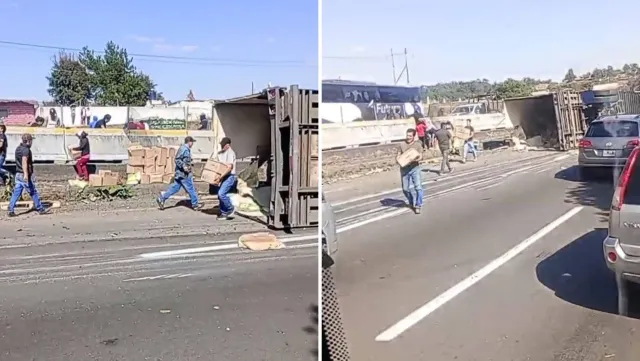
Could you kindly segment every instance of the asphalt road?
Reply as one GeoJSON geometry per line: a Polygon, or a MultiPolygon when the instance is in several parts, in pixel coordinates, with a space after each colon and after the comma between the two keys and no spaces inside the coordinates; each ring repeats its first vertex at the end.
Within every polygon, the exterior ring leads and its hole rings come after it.
{"type": "Polygon", "coordinates": [[[283,250],[260,252],[242,251],[230,242],[227,235],[198,235],[127,239],[34,243],[3,247],[0,257],[0,361],[149,360],[317,360],[317,242],[313,233],[284,237],[287,247],[283,250]]]}
{"type": "Polygon", "coordinates": [[[636,332],[640,327],[637,319],[616,316],[615,280],[604,264],[601,243],[606,233],[606,214],[612,194],[612,175],[588,184],[578,182],[574,154],[531,153],[480,165],[460,165],[453,174],[437,178],[428,174],[425,208],[420,216],[401,207],[402,194],[391,189],[369,190],[370,197],[337,192],[327,194],[336,208],[340,234],[340,243],[335,272],[339,298],[353,360],[492,360],[496,361],[535,360],[633,360],[640,352],[636,332]]]}

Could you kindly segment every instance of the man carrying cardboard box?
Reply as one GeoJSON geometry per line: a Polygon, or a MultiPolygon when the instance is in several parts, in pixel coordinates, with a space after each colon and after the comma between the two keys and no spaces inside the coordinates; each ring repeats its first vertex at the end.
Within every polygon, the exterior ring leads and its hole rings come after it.
{"type": "Polygon", "coordinates": [[[236,153],[231,147],[231,139],[225,136],[220,142],[221,150],[217,156],[218,161],[226,165],[229,169],[228,173],[221,179],[217,192],[219,201],[220,213],[217,219],[232,219],[235,212],[229,193],[233,191],[237,187],[236,164],[236,153]]]}
{"type": "Polygon", "coordinates": [[[175,157],[175,173],[173,182],[166,191],[160,194],[156,200],[160,210],[164,210],[165,201],[178,192],[182,188],[189,194],[191,203],[192,209],[197,210],[202,209],[202,204],[199,203],[198,196],[195,188],[192,165],[191,149],[195,141],[191,136],[187,136],[184,141],[184,143],[178,150],[175,157]]]}
{"type": "Polygon", "coordinates": [[[406,138],[405,142],[401,143],[399,149],[398,154],[399,156],[411,149],[415,150],[417,154],[415,158],[410,161],[400,168],[403,192],[408,201],[408,205],[413,208],[413,209],[416,214],[420,214],[423,203],[423,191],[421,179],[421,171],[420,160],[422,160],[423,146],[421,142],[416,141],[416,129],[408,129],[406,132],[406,138]],[[415,190],[415,196],[413,191],[413,190],[415,190]]]}
{"type": "Polygon", "coordinates": [[[90,160],[90,145],[88,135],[85,131],[79,131],[76,135],[79,139],[79,146],[70,148],[74,152],[79,152],[79,158],[77,158],[75,167],[78,175],[79,179],[85,181],[89,181],[89,173],[87,165],[90,160]]]}

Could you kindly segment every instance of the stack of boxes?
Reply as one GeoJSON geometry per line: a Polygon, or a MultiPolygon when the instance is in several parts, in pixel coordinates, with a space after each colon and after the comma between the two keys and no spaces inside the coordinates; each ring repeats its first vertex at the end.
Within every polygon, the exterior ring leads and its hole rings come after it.
{"type": "Polygon", "coordinates": [[[99,170],[97,174],[91,174],[89,177],[89,186],[93,187],[112,186],[118,185],[119,181],[119,174],[115,172],[112,172],[108,170],[99,170]]]}
{"type": "Polygon", "coordinates": [[[127,174],[140,174],[140,184],[165,183],[171,183],[175,170],[175,158],[178,147],[144,147],[137,145],[129,147],[128,152],[129,158],[127,168],[127,174]]]}

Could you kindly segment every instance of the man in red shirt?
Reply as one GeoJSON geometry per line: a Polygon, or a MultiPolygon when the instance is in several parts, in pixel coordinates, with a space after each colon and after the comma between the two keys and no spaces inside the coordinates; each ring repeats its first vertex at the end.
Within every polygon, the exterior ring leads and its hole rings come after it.
{"type": "Polygon", "coordinates": [[[414,118],[416,122],[416,132],[422,146],[423,150],[427,147],[427,142],[426,133],[427,127],[425,119],[420,117],[417,113],[416,115],[415,113],[414,118]]]}

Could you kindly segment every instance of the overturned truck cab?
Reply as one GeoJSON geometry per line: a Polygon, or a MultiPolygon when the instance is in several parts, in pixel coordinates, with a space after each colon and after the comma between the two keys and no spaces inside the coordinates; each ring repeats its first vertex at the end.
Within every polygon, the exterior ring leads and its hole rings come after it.
{"type": "MultiPolygon", "coordinates": [[[[265,209],[267,226],[277,229],[287,229],[303,227],[314,227],[318,226],[320,201],[318,193],[319,173],[319,141],[318,90],[302,89],[294,85],[288,88],[280,87],[268,88],[257,94],[215,102],[213,109],[213,130],[215,139],[230,138],[237,157],[237,172],[252,189],[253,198],[265,209]]],[[[214,155],[219,151],[219,144],[215,144],[214,155]]],[[[210,193],[214,193],[216,188],[210,187],[210,193]]]]}

